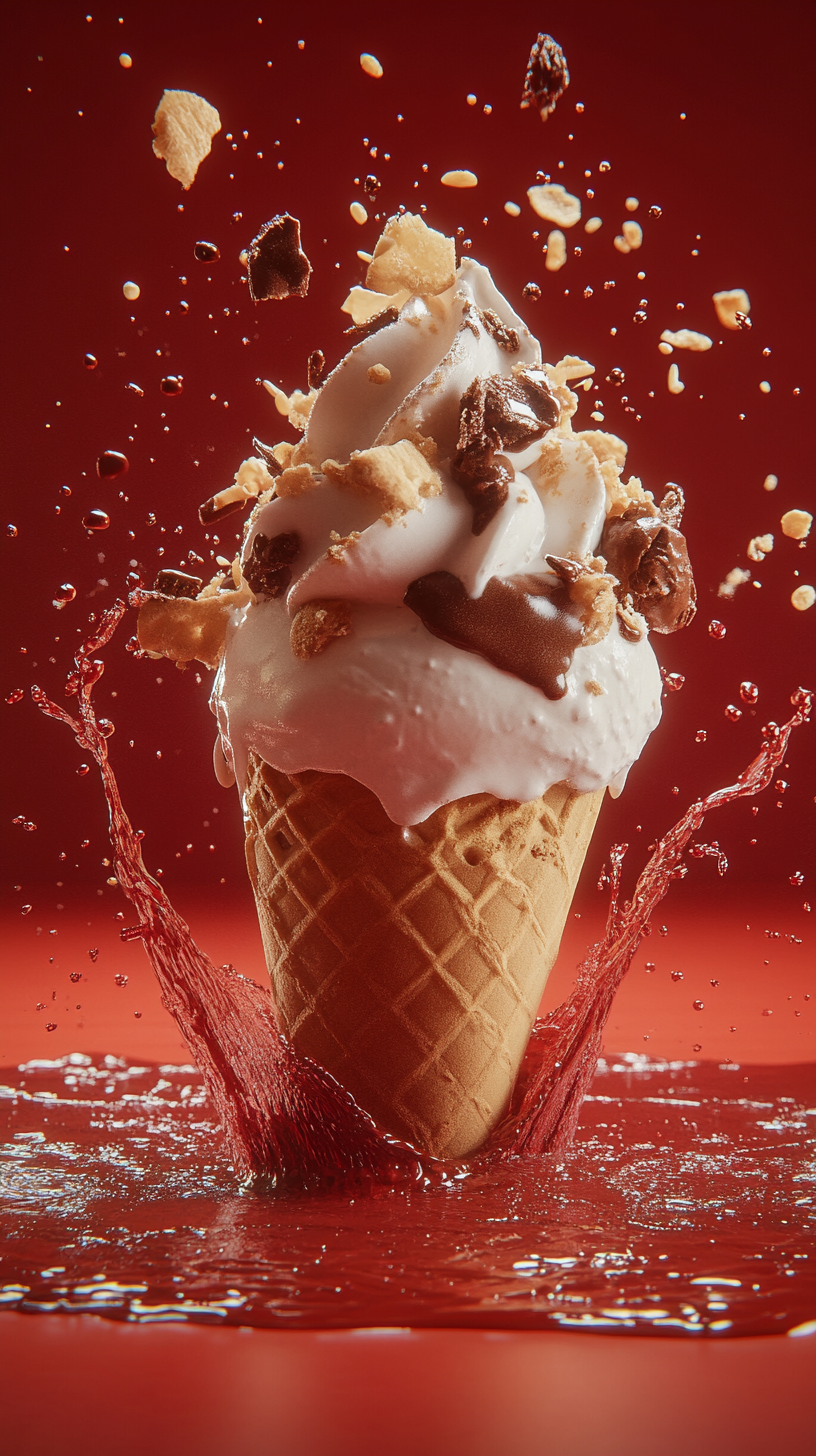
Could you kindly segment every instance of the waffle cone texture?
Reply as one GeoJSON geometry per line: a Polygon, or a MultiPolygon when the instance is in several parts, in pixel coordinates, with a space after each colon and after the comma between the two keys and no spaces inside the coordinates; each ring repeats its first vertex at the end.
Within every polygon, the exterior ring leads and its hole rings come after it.
{"type": "Polygon", "coordinates": [[[479,793],[448,804],[408,831],[393,823],[372,791],[346,775],[311,771],[287,775],[250,756],[244,803],[247,859],[274,996],[283,1029],[294,1047],[326,1068],[382,1128],[437,1158],[459,1158],[476,1152],[505,1113],[560,938],[604,792],[582,795],[561,784],[526,805],[479,793]]]}

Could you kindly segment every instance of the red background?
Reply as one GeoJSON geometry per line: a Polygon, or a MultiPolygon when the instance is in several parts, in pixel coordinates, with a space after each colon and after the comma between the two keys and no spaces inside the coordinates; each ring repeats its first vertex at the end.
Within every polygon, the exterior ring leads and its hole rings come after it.
{"type": "MultiPolygon", "coordinates": [[[[373,247],[381,224],[355,225],[347,209],[367,171],[381,178],[380,212],[425,201],[432,225],[462,229],[541,340],[548,359],[575,351],[597,364],[597,388],[579,410],[584,428],[595,397],[604,399],[605,426],[629,439],[629,467],[658,491],[671,478],[687,490],[686,524],[701,603],[692,628],[654,643],[665,668],[686,675],[617,804],[607,801],[586,869],[591,886],[612,839],[632,842],[631,867],[692,798],[734,778],[757,749],[761,723],[787,716],[791,690],[813,678],[816,611],[795,613],[788,598],[798,580],[813,580],[812,552],[781,536],[782,511],[812,504],[812,332],[802,325],[814,227],[814,192],[805,157],[812,114],[813,7],[751,4],[587,4],[547,16],[528,0],[492,11],[439,6],[274,8],[259,4],[186,4],[115,6],[37,3],[18,10],[9,25],[5,195],[15,199],[6,221],[5,496],[17,537],[2,536],[5,619],[1,696],[37,681],[59,697],[72,646],[92,612],[121,593],[131,559],[152,579],[163,543],[169,565],[190,549],[210,558],[196,506],[228,482],[255,434],[271,442],[290,431],[255,378],[305,388],[305,358],[319,346],[332,364],[345,349],[340,302],[363,273],[354,250],[373,247]],[[237,256],[270,214],[287,209],[299,217],[314,270],[308,299],[251,306],[237,256]],[[223,129],[187,194],[152,154],[150,124],[163,87],[195,89],[220,109],[223,129]],[[593,238],[571,229],[568,266],[548,275],[525,191],[540,167],[578,193],[605,224],[593,238]],[[554,25],[569,59],[573,83],[547,125],[517,105],[529,46],[540,24],[554,25]],[[716,342],[710,354],[675,353],[687,390],[669,396],[659,331],[684,325],[708,332],[716,342]],[[755,320],[750,334],[722,331],[710,300],[714,289],[746,287],[755,320]],[[624,258],[612,246],[628,194],[639,196],[645,245],[624,258]],[[748,564],[763,588],[745,585],[730,604],[716,598],[717,583],[734,564],[748,564]],[[106,447],[125,451],[131,471],[112,484],[97,480],[93,462],[106,447]],[[760,686],[758,709],[732,724],[723,716],[744,678],[760,686]],[[441,187],[441,172],[462,165],[477,171],[480,186],[466,193],[441,187]],[[761,568],[746,562],[747,540],[770,529],[778,544],[761,568]],[[211,267],[193,261],[193,242],[203,237],[219,244],[222,259],[211,267]],[[111,513],[110,530],[89,534],[81,518],[98,506],[111,513]],[[375,82],[357,64],[362,49],[378,54],[386,74],[375,82]],[[184,394],[167,399],[158,386],[168,372],[184,375],[184,394]],[[76,601],[56,612],[50,599],[64,581],[77,587],[76,601]],[[528,279],[543,287],[540,303],[521,300],[528,279]],[[622,391],[603,380],[613,366],[626,370],[622,391]],[[136,305],[121,295],[126,278],[142,287],[136,305]],[[724,642],[707,634],[713,617],[727,624],[724,642]],[[523,203],[518,220],[503,213],[507,197],[523,203]],[[646,325],[632,322],[641,298],[648,300],[646,325]],[[773,495],[761,487],[771,470],[781,482],[773,495]],[[93,373],[82,367],[86,350],[100,360],[93,373]],[[642,418],[623,413],[622,393],[642,418]]],[[[96,701],[118,727],[110,748],[127,807],[146,835],[145,858],[170,887],[207,885],[245,897],[239,805],[212,778],[208,674],[133,660],[124,652],[132,617],[110,649],[96,701]]],[[[65,730],[42,718],[27,698],[1,709],[7,770],[2,808],[12,903],[68,904],[75,884],[108,897],[104,808],[96,775],[77,776],[81,756],[65,730]],[[37,832],[10,825],[21,814],[37,832]]],[[[709,827],[729,853],[731,885],[762,881],[799,934],[813,879],[792,888],[789,875],[805,869],[815,803],[811,728],[796,734],[784,773],[790,789],[723,812],[709,827]]],[[[716,886],[714,864],[704,860],[672,897],[679,905],[716,886]]]]}

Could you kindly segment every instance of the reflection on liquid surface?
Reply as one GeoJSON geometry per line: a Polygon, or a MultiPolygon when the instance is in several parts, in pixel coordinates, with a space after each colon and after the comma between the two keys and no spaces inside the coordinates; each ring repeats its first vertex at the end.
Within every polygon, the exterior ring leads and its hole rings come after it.
{"type": "Polygon", "coordinates": [[[579,1329],[718,1336],[789,1331],[816,1319],[813,1228],[816,1224],[816,1088],[813,1067],[760,1067],[653,1061],[632,1054],[599,1063],[572,1150],[568,1154],[441,1167],[412,1180],[403,1171],[392,1185],[358,1181],[307,1192],[244,1190],[226,1163],[217,1119],[194,1067],[138,1066],[110,1056],[99,1063],[78,1054],[1,1073],[2,1157],[0,1304],[25,1311],[84,1311],[139,1322],[188,1320],[296,1328],[403,1325],[579,1329]]]}

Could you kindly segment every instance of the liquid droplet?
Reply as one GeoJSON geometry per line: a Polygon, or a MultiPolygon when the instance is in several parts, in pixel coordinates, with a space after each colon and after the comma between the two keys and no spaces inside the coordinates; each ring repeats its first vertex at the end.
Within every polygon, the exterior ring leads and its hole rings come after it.
{"type": "Polygon", "coordinates": [[[53,600],[53,605],[59,608],[63,607],[68,603],[73,601],[77,594],[76,589],[71,583],[65,583],[59,587],[53,600]]]}
{"type": "Polygon", "coordinates": [[[671,980],[676,983],[682,981],[684,978],[684,972],[676,970],[671,973],[671,980]]]}
{"type": "Polygon", "coordinates": [[[91,371],[97,368],[98,364],[98,359],[91,353],[86,353],[84,356],[84,366],[87,370],[91,371]]]}
{"type": "Polygon", "coordinates": [[[722,640],[726,636],[727,630],[726,625],[717,620],[712,620],[709,625],[708,631],[710,636],[716,640],[722,640]]]}
{"type": "Polygon", "coordinates": [[[109,480],[127,472],[129,468],[129,462],[123,453],[111,450],[106,450],[98,458],[96,464],[97,473],[100,479],[109,480]]]}
{"type": "Polygon", "coordinates": [[[94,509],[87,514],[83,519],[83,525],[90,531],[100,531],[108,529],[110,525],[110,518],[108,514],[100,509],[94,509]]]}
{"type": "Polygon", "coordinates": [[[702,729],[697,731],[695,735],[695,741],[698,743],[705,743],[707,740],[707,731],[702,729]]]}
{"type": "Polygon", "coordinates": [[[6,527],[6,533],[10,538],[14,538],[18,536],[18,529],[15,524],[9,523],[6,527]]]}
{"type": "Polygon", "coordinates": [[[202,240],[195,243],[194,248],[194,256],[197,261],[209,263],[220,260],[220,251],[217,245],[211,242],[202,240]]]}
{"type": "Polygon", "coordinates": [[[171,375],[164,377],[161,381],[160,388],[165,395],[172,396],[180,394],[184,388],[182,376],[177,376],[171,375]]]}
{"type": "Polygon", "coordinates": [[[700,1011],[704,1010],[704,1003],[698,999],[693,1002],[693,1009],[700,1011]]]}
{"type": "Polygon", "coordinates": [[[24,691],[21,687],[17,689],[13,690],[4,698],[7,704],[14,704],[22,700],[24,696],[24,691]]]}
{"type": "Polygon", "coordinates": [[[753,706],[758,701],[759,690],[756,685],[747,681],[745,681],[740,684],[739,690],[741,699],[746,703],[753,706]]]}
{"type": "Polygon", "coordinates": [[[790,876],[790,884],[795,887],[801,886],[804,882],[804,875],[800,870],[790,876]]]}
{"type": "Polygon", "coordinates": [[[524,298],[534,302],[540,301],[542,294],[541,288],[537,283],[530,281],[522,288],[522,295],[524,298]]]}
{"type": "Polygon", "coordinates": [[[729,721],[734,722],[739,721],[743,715],[741,709],[732,704],[729,704],[724,711],[725,716],[729,721]]]}

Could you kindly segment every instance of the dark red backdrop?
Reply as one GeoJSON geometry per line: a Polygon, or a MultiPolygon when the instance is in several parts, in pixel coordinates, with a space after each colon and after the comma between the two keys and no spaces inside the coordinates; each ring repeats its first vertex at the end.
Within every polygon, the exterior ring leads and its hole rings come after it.
{"type": "MultiPolygon", "coordinates": [[[[796,580],[815,581],[812,554],[780,536],[781,511],[812,503],[813,334],[804,321],[813,271],[814,188],[805,157],[812,121],[813,7],[808,3],[587,4],[549,9],[525,0],[502,7],[308,5],[137,4],[125,8],[88,1],[93,20],[78,3],[32,4],[7,17],[6,165],[4,406],[6,516],[19,534],[3,537],[2,582],[6,594],[2,697],[36,680],[59,695],[77,633],[122,589],[131,559],[154,573],[161,543],[172,565],[189,549],[206,553],[197,504],[230,480],[254,433],[270,441],[287,431],[256,376],[304,388],[306,355],[319,346],[333,363],[343,350],[341,300],[362,274],[354,249],[374,246],[379,224],[356,227],[347,210],[368,171],[381,178],[380,212],[427,202],[429,222],[448,231],[460,225],[541,340],[548,359],[573,351],[595,361],[607,427],[629,438],[631,468],[656,488],[673,478],[688,492],[687,530],[701,594],[693,628],[655,644],[662,664],[687,676],[617,806],[608,802],[592,854],[593,873],[612,837],[649,842],[695,794],[731,780],[755,752],[762,722],[786,716],[790,691],[814,674],[815,612],[796,614],[788,601],[796,580]],[[268,216],[285,209],[299,216],[314,272],[308,300],[250,306],[237,256],[268,216]],[[223,130],[186,195],[150,152],[152,114],[164,87],[196,90],[221,110],[223,130]],[[524,194],[540,168],[582,195],[589,185],[605,227],[593,237],[571,231],[584,256],[547,275],[524,194]],[[547,126],[517,105],[529,44],[540,26],[552,27],[568,54],[573,84],[547,126]],[[687,390],[672,398],[656,345],[661,329],[686,325],[713,335],[711,354],[675,354],[687,390]],[[773,530],[777,549],[730,604],[717,601],[717,582],[744,557],[750,536],[773,530]],[[712,310],[713,290],[745,286],[755,318],[751,333],[723,333],[712,310]],[[641,198],[643,250],[623,258],[612,246],[629,194],[641,198]],[[131,472],[113,485],[97,480],[93,462],[106,447],[126,451],[131,472]],[[723,713],[746,677],[760,686],[758,713],[731,724],[723,713]],[[479,173],[479,188],[457,193],[438,184],[444,169],[467,166],[479,173]],[[80,522],[92,507],[110,512],[110,530],[90,537],[80,522]],[[209,268],[192,258],[197,238],[218,242],[222,260],[209,268]],[[379,56],[386,74],[375,82],[357,64],[363,49],[379,56]],[[158,386],[168,372],[184,375],[184,395],[168,400],[158,386]],[[50,602],[62,582],[76,586],[77,599],[60,612],[50,602]],[[539,304],[522,303],[521,288],[531,278],[544,289],[539,304]],[[613,366],[626,370],[623,391],[602,381],[613,366]],[[142,287],[135,306],[122,298],[126,278],[142,287]],[[707,634],[712,617],[728,625],[724,642],[707,634]],[[524,204],[519,220],[502,211],[508,197],[524,204]],[[641,299],[648,299],[646,325],[632,322],[641,299]],[[761,487],[768,471],[781,482],[772,496],[761,487]],[[93,373],[82,367],[86,350],[100,360],[93,373]],[[642,419],[623,413],[622,392],[642,419]]],[[[118,726],[110,747],[128,807],[147,835],[146,859],[166,877],[235,884],[242,874],[239,805],[213,781],[206,675],[133,660],[123,651],[130,625],[110,649],[98,699],[118,726]]],[[[105,878],[103,800],[95,775],[76,776],[81,757],[65,731],[41,718],[27,699],[2,709],[6,770],[2,817],[11,885],[105,878]],[[38,824],[36,833],[10,827],[16,814],[38,824]]],[[[757,818],[740,804],[713,827],[732,858],[732,877],[768,879],[786,903],[809,893],[788,884],[804,863],[814,810],[811,729],[792,745],[785,794],[765,793],[757,818]]]]}

